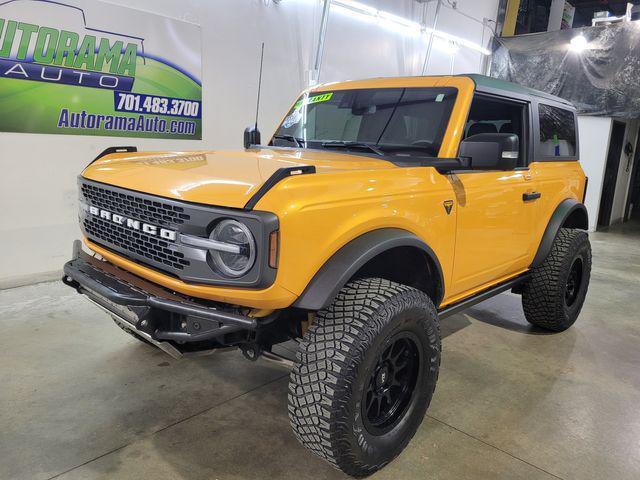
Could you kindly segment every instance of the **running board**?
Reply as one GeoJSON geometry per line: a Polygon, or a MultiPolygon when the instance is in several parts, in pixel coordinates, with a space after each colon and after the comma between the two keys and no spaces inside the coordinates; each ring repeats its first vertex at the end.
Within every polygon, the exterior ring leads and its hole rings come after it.
{"type": "Polygon", "coordinates": [[[484,301],[498,294],[511,289],[523,283],[529,279],[530,275],[528,272],[519,276],[490,288],[482,291],[472,296],[450,305],[443,308],[438,311],[439,318],[445,318],[460,312],[474,305],[484,301]]]}

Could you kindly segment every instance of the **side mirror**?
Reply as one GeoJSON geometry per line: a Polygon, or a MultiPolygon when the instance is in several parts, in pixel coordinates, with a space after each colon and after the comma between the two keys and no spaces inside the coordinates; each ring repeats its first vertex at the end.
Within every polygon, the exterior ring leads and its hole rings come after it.
{"type": "Polygon", "coordinates": [[[517,135],[509,133],[484,133],[473,135],[462,141],[460,145],[459,156],[465,158],[469,158],[469,168],[473,170],[512,170],[517,166],[519,155],[519,139],[517,135]]]}
{"type": "Polygon", "coordinates": [[[247,149],[254,145],[259,145],[261,142],[261,135],[259,130],[254,126],[249,126],[244,131],[244,148],[247,149]]]}

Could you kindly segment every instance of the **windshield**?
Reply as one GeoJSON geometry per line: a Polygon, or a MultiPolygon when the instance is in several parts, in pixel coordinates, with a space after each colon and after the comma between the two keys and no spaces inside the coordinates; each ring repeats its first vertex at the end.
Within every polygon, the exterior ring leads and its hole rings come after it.
{"type": "Polygon", "coordinates": [[[301,96],[290,111],[274,135],[270,145],[309,148],[342,148],[347,150],[356,149],[372,154],[412,156],[437,156],[457,94],[457,88],[393,88],[342,90],[310,93],[301,96]]]}

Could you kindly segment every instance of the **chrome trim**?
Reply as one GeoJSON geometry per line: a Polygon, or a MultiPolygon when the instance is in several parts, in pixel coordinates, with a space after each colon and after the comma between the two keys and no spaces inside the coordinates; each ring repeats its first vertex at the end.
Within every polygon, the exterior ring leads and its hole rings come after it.
{"type": "Polygon", "coordinates": [[[205,238],[182,234],[180,234],[179,239],[180,243],[198,248],[220,251],[237,254],[241,253],[241,246],[217,241],[205,238]]]}
{"type": "Polygon", "coordinates": [[[139,330],[120,314],[110,310],[105,306],[87,295],[86,298],[92,303],[110,315],[117,324],[121,327],[140,337],[163,351],[175,359],[181,359],[184,355],[168,342],[159,342],[155,340],[148,334],[139,330]]]}

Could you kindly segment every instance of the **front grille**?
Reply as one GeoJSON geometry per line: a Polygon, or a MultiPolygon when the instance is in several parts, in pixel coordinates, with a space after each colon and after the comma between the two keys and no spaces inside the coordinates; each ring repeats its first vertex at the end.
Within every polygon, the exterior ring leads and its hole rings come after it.
{"type": "Polygon", "coordinates": [[[156,237],[150,236],[144,233],[127,229],[119,225],[104,220],[98,217],[91,217],[87,216],[83,222],[85,231],[91,238],[96,239],[98,243],[115,246],[138,255],[145,258],[178,270],[182,270],[190,265],[190,262],[184,258],[184,254],[171,248],[171,244],[163,240],[156,237]]]}
{"type": "Polygon", "coordinates": [[[133,218],[152,224],[164,227],[170,227],[183,224],[191,219],[190,215],[186,214],[184,208],[179,206],[160,201],[143,198],[137,195],[133,192],[117,192],[101,186],[92,184],[85,183],[81,185],[82,194],[91,204],[122,215],[133,218]]]}
{"type": "MultiPolygon", "coordinates": [[[[83,230],[89,239],[103,246],[176,276],[190,267],[192,263],[181,247],[160,237],[126,227],[95,215],[86,214],[81,216],[83,230]]],[[[153,196],[81,179],[79,185],[83,203],[94,206],[125,217],[174,231],[178,231],[193,221],[187,205],[153,196]]]]}
{"type": "Polygon", "coordinates": [[[192,203],[130,190],[79,177],[80,208],[79,212],[80,226],[87,239],[117,254],[187,282],[199,284],[246,286],[251,287],[272,285],[276,271],[268,266],[268,256],[262,255],[251,270],[242,279],[227,279],[209,264],[209,252],[205,249],[182,243],[179,235],[208,238],[212,229],[221,219],[233,218],[243,222],[251,231],[258,244],[258,254],[268,249],[269,233],[279,229],[277,217],[273,213],[238,210],[192,203]],[[170,240],[163,234],[162,229],[170,230],[170,240]],[[114,216],[122,216],[115,222],[114,216]],[[157,228],[148,229],[144,226],[157,228]]]}

